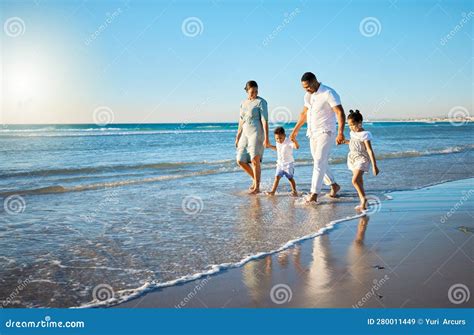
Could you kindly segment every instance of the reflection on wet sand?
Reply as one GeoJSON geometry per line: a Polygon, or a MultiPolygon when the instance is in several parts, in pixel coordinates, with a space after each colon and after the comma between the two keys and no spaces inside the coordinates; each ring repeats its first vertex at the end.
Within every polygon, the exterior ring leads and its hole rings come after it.
{"type": "Polygon", "coordinates": [[[335,299],[338,285],[344,285],[346,295],[349,287],[351,298],[355,302],[362,297],[372,284],[375,277],[373,267],[377,262],[378,258],[375,252],[365,246],[364,241],[369,220],[369,216],[363,216],[359,219],[353,242],[348,245],[346,260],[342,262],[340,255],[333,255],[331,248],[331,238],[336,238],[326,233],[313,239],[311,258],[302,260],[302,245],[298,244],[277,254],[264,257],[260,261],[247,263],[243,269],[243,281],[252,300],[252,305],[256,306],[279,307],[270,301],[270,292],[273,286],[285,282],[281,274],[283,270],[297,276],[286,282],[292,282],[294,289],[298,288],[298,292],[292,292],[295,299],[300,295],[306,298],[303,300],[311,303],[300,307],[335,307],[339,299],[335,299]],[[273,273],[279,274],[279,278],[274,278],[273,273]]]}

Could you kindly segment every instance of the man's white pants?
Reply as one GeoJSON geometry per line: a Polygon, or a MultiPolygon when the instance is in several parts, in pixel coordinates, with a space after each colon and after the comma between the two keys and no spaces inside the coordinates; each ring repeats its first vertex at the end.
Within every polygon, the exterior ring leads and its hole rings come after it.
{"type": "Polygon", "coordinates": [[[333,175],[330,170],[328,162],[331,149],[335,141],[336,135],[334,132],[325,132],[323,133],[311,134],[310,141],[310,147],[313,160],[313,171],[311,187],[311,193],[319,194],[321,190],[323,181],[327,186],[336,183],[333,175]]]}

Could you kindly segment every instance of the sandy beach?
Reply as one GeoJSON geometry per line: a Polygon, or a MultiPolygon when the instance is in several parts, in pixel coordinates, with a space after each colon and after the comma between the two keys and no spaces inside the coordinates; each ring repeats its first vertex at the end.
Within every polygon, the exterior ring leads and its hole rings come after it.
{"type": "Polygon", "coordinates": [[[474,300],[466,300],[466,294],[473,290],[473,211],[474,179],[465,179],[437,185],[413,191],[404,191],[391,193],[392,200],[385,200],[367,216],[339,223],[322,235],[305,241],[281,252],[249,262],[240,268],[226,271],[181,285],[156,290],[117,306],[123,308],[172,307],[180,308],[261,307],[271,308],[280,307],[326,308],[330,307],[377,308],[474,307],[474,300]]]}

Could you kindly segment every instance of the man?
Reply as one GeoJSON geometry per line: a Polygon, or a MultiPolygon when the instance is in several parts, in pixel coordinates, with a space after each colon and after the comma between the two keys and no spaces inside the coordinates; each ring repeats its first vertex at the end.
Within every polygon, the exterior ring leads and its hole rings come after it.
{"type": "Polygon", "coordinates": [[[345,118],[345,114],[341,104],[339,95],[333,89],[318,82],[316,76],[310,72],[305,72],[301,79],[302,86],[306,93],[304,97],[304,108],[295,127],[290,136],[291,140],[296,138],[300,129],[307,121],[307,135],[310,140],[310,146],[314,164],[311,187],[311,193],[307,199],[307,202],[317,202],[318,195],[321,191],[323,180],[326,185],[330,185],[331,189],[329,196],[334,197],[341,188],[336,182],[329,168],[328,163],[331,148],[335,140],[338,145],[344,143],[345,139],[344,134],[345,118]],[[338,124],[337,135],[336,134],[336,116],[338,124]]]}

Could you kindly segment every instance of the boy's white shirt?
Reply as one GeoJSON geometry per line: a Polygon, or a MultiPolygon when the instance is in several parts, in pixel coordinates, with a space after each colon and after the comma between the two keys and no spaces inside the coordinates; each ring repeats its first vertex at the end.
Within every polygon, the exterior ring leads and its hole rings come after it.
{"type": "Polygon", "coordinates": [[[291,141],[287,136],[282,144],[278,143],[276,143],[277,153],[277,166],[282,168],[286,168],[290,165],[294,163],[293,150],[295,147],[296,149],[295,143],[291,141]]]}

